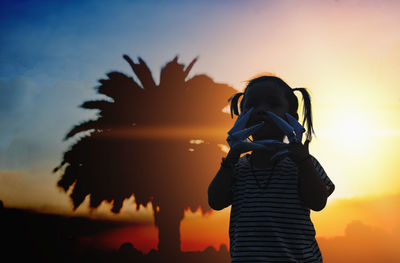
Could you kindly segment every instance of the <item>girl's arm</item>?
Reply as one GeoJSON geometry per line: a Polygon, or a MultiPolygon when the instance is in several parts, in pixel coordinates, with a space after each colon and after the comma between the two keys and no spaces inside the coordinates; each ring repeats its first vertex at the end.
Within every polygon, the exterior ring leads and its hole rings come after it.
{"type": "MultiPolygon", "coordinates": [[[[221,165],[220,169],[216,175],[213,179],[208,188],[208,202],[211,208],[215,210],[221,210],[232,204],[232,193],[231,189],[233,181],[232,179],[233,175],[233,167],[225,167],[221,165]]],[[[232,164],[232,165],[236,163],[240,157],[240,152],[234,150],[230,150],[226,158],[226,162],[232,164]]]]}
{"type": "Polygon", "coordinates": [[[311,156],[302,161],[296,163],[298,168],[298,175],[299,193],[305,205],[306,206],[315,211],[320,211],[325,207],[327,200],[328,195],[328,191],[326,186],[321,177],[318,173],[316,169],[311,160],[311,156]]]}

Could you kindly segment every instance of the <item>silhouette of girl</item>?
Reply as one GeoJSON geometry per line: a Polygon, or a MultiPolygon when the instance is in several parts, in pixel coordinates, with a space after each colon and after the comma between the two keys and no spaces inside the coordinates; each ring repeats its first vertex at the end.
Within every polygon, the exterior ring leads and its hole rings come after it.
{"type": "Polygon", "coordinates": [[[208,201],[211,208],[218,211],[232,204],[229,223],[230,253],[232,262],[322,262],[322,256],[315,238],[315,230],[310,218],[310,210],[319,211],[325,207],[328,198],[333,192],[335,187],[316,158],[309,153],[308,146],[312,138],[313,129],[310,96],[305,88],[291,88],[280,78],[273,76],[260,76],[249,81],[245,91],[233,95],[229,100],[231,104],[231,112],[239,116],[227,139],[231,149],[226,158],[222,158],[221,167],[208,187],[208,201]],[[298,100],[293,91],[300,91],[303,97],[304,107],[303,111],[304,115],[303,125],[307,121],[307,135],[305,143],[301,143],[301,134],[295,134],[299,141],[291,141],[282,147],[286,132],[282,132],[280,124],[275,122],[271,116],[274,114],[289,122],[294,119],[304,133],[304,129],[298,122],[298,100]],[[237,107],[239,96],[243,96],[240,105],[240,116],[237,107]],[[280,154],[284,146],[287,154],[280,154]],[[241,157],[241,153],[251,152],[241,157]],[[252,142],[248,137],[252,135],[252,142]]]}

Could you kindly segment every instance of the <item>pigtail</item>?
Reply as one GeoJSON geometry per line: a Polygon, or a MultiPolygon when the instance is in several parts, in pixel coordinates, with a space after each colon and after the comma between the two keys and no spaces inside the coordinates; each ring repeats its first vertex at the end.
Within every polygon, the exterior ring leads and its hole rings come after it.
{"type": "Polygon", "coordinates": [[[237,115],[239,115],[238,106],[238,101],[239,97],[243,95],[245,93],[241,92],[233,95],[227,101],[231,103],[230,108],[231,118],[233,118],[233,113],[237,115]]]}
{"type": "Polygon", "coordinates": [[[304,125],[307,120],[307,135],[306,133],[307,139],[311,141],[312,138],[312,134],[316,135],[313,129],[312,117],[311,100],[310,96],[306,88],[295,88],[294,87],[293,92],[297,90],[301,92],[303,99],[303,124],[301,125],[305,126],[304,125]]]}

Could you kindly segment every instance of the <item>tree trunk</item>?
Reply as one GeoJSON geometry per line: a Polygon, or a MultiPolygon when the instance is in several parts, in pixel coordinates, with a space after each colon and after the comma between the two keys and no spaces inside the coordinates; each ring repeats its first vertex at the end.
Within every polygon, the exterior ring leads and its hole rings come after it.
{"type": "Polygon", "coordinates": [[[182,208],[178,208],[172,205],[168,206],[161,207],[155,206],[153,207],[155,222],[155,224],[158,229],[158,234],[159,238],[158,249],[159,253],[165,255],[174,255],[178,254],[181,250],[180,231],[180,223],[184,216],[184,211],[182,208]]]}

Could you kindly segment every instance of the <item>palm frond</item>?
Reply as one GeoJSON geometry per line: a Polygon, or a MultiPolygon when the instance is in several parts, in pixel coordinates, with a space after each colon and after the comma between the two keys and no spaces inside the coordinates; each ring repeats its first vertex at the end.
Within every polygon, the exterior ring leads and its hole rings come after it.
{"type": "Polygon", "coordinates": [[[197,60],[198,60],[198,57],[197,57],[195,58],[194,58],[187,68],[186,68],[184,72],[185,74],[185,80],[187,76],[197,60]]]}
{"type": "Polygon", "coordinates": [[[100,123],[98,120],[89,120],[75,126],[71,129],[63,139],[64,141],[78,133],[88,131],[93,129],[96,130],[103,129],[104,127],[104,126],[101,121],[100,123]]]}
{"type": "Polygon", "coordinates": [[[142,85],[143,89],[154,89],[156,86],[154,79],[150,70],[147,65],[142,58],[138,57],[139,64],[135,64],[131,58],[127,55],[124,55],[123,58],[128,62],[135,74],[138,78],[142,85]]]}
{"type": "Polygon", "coordinates": [[[86,197],[89,193],[84,185],[84,181],[78,180],[77,181],[74,186],[72,193],[71,192],[70,196],[73,202],[73,210],[75,211],[83,202],[86,197]]]}
{"type": "Polygon", "coordinates": [[[66,168],[64,173],[60,180],[57,183],[58,187],[61,187],[66,193],[70,187],[75,181],[77,179],[78,171],[79,167],[75,165],[68,165],[66,168]]]}
{"type": "Polygon", "coordinates": [[[93,100],[91,101],[87,101],[80,105],[81,108],[90,109],[97,109],[101,111],[105,111],[110,109],[113,105],[114,103],[109,101],[103,100],[93,100]]]}
{"type": "Polygon", "coordinates": [[[100,94],[106,95],[114,100],[115,103],[121,100],[126,99],[126,96],[130,97],[136,93],[140,92],[143,89],[132,79],[134,78],[129,77],[122,73],[118,72],[111,72],[106,75],[110,78],[108,79],[101,79],[98,81],[102,84],[97,87],[97,92],[100,94]]]}

